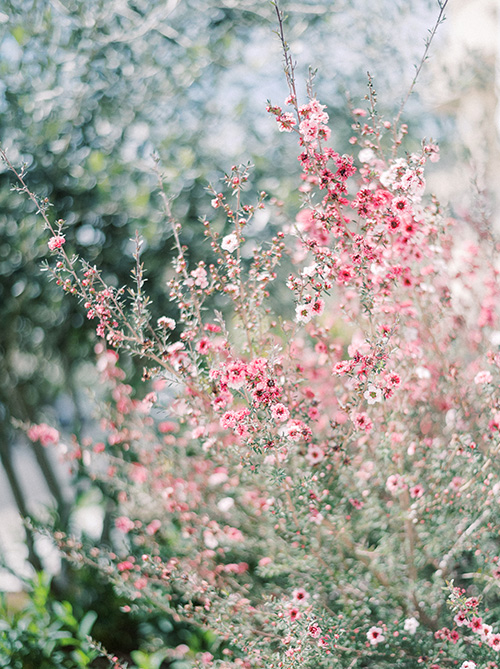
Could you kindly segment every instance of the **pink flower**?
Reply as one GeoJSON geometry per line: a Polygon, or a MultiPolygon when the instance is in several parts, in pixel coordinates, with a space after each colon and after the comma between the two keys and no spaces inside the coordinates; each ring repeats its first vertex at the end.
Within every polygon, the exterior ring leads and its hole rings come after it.
{"type": "Polygon", "coordinates": [[[460,627],[463,626],[469,626],[469,622],[464,611],[460,611],[455,615],[454,620],[455,624],[460,627]]]}
{"type": "Polygon", "coordinates": [[[317,298],[313,301],[311,310],[314,315],[319,316],[323,314],[325,304],[323,299],[319,298],[317,298]]]}
{"type": "Polygon", "coordinates": [[[233,428],[236,424],[236,415],[233,410],[229,410],[223,414],[223,415],[220,419],[220,426],[224,429],[228,429],[233,428]]]}
{"type": "Polygon", "coordinates": [[[130,473],[130,477],[134,482],[139,483],[145,483],[148,478],[148,472],[147,468],[140,464],[134,462],[130,473]]]}
{"type": "Polygon", "coordinates": [[[353,415],[352,418],[354,424],[358,430],[367,432],[367,433],[371,431],[373,427],[373,423],[366,412],[361,412],[353,415]]]}
{"type": "Polygon", "coordinates": [[[39,441],[43,446],[47,446],[51,443],[57,444],[59,441],[60,436],[59,433],[56,429],[51,427],[44,423],[39,424],[31,426],[27,433],[28,438],[32,441],[39,441]]]}
{"type": "Polygon", "coordinates": [[[117,568],[119,572],[128,571],[128,570],[132,570],[134,566],[132,562],[128,560],[118,563],[117,568]]]}
{"type": "Polygon", "coordinates": [[[389,476],[386,482],[386,486],[389,492],[394,495],[400,490],[404,489],[406,486],[402,477],[398,473],[393,475],[389,476]]]}
{"type": "Polygon", "coordinates": [[[296,121],[292,113],[288,112],[284,112],[276,117],[277,123],[278,121],[280,131],[291,132],[293,128],[296,124],[296,121]]]}
{"type": "Polygon", "coordinates": [[[383,631],[381,627],[372,626],[367,633],[367,639],[371,645],[375,646],[385,641],[385,636],[383,635],[383,631]]]}
{"type": "Polygon", "coordinates": [[[132,530],[135,526],[134,522],[126,516],[120,516],[115,521],[115,527],[120,531],[126,534],[132,530]]]}
{"type": "Polygon", "coordinates": [[[476,374],[476,375],[474,379],[475,384],[478,385],[486,384],[487,383],[491,383],[493,377],[489,371],[481,371],[476,374]]]}
{"type": "Polygon", "coordinates": [[[298,442],[304,439],[308,442],[311,438],[311,430],[303,421],[296,419],[292,419],[288,421],[285,429],[286,431],[285,433],[288,438],[289,439],[294,442],[298,442]]]}
{"type": "MultiPolygon", "coordinates": [[[[193,277],[194,281],[194,285],[198,286],[199,288],[203,289],[208,287],[207,273],[205,269],[200,266],[195,270],[191,272],[191,276],[193,277]]],[[[186,282],[190,285],[190,279],[186,282]]]]}
{"type": "Polygon", "coordinates": [[[64,235],[56,235],[52,237],[51,237],[48,242],[48,246],[51,251],[62,248],[66,241],[64,235]]]}
{"type": "Polygon", "coordinates": [[[481,634],[483,629],[482,618],[478,617],[473,617],[470,623],[470,629],[474,632],[481,634]]]}
{"type": "Polygon", "coordinates": [[[228,364],[225,370],[225,376],[224,378],[228,386],[233,389],[238,389],[244,386],[246,379],[247,368],[245,363],[241,361],[235,361],[228,364]]]}
{"type": "Polygon", "coordinates": [[[300,603],[304,603],[308,600],[310,596],[308,592],[303,588],[296,588],[292,593],[292,597],[296,602],[300,603]]]}
{"type": "Polygon", "coordinates": [[[271,407],[271,412],[273,417],[275,421],[280,422],[285,422],[290,417],[290,413],[286,406],[281,403],[277,403],[271,407]]]}
{"type": "Polygon", "coordinates": [[[308,634],[313,638],[316,639],[320,637],[321,633],[321,629],[317,624],[313,623],[309,626],[308,630],[308,634]]]}
{"type": "Polygon", "coordinates": [[[160,529],[161,525],[161,521],[157,519],[155,519],[149,523],[146,528],[146,533],[151,536],[153,535],[160,529]]]}
{"type": "Polygon", "coordinates": [[[324,459],[325,455],[322,449],[315,445],[309,445],[307,453],[305,457],[308,462],[312,466],[320,462],[324,459]]]}
{"type": "Polygon", "coordinates": [[[418,484],[410,488],[410,496],[415,499],[422,497],[424,493],[424,489],[422,485],[418,484]]]}

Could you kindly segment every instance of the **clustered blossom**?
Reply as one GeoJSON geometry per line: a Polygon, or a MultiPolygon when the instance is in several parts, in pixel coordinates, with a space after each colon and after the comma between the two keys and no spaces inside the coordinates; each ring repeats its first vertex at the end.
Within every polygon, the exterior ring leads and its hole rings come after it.
{"type": "Polygon", "coordinates": [[[48,246],[51,251],[54,251],[62,248],[66,241],[66,240],[64,235],[58,234],[50,238],[48,242],[48,246]]]}
{"type": "Polygon", "coordinates": [[[51,444],[58,444],[60,437],[58,430],[44,423],[40,423],[31,426],[27,431],[28,438],[33,442],[38,441],[44,446],[48,446],[51,444]]]}
{"type": "MultiPolygon", "coordinates": [[[[128,598],[127,610],[157,602],[177,620],[209,628],[219,641],[187,666],[226,669],[329,669],[334,666],[417,667],[428,669],[495,667],[500,647],[498,608],[491,589],[500,579],[498,544],[500,385],[498,266],[482,236],[444,216],[436,199],[425,196],[425,166],[439,155],[432,141],[404,157],[385,157],[382,132],[394,139],[395,152],[406,131],[356,108],[353,112],[360,160],[330,149],[327,109],[314,96],[301,106],[293,93],[286,101],[296,112],[269,105],[281,131],[292,132],[298,138],[303,206],[287,228],[259,247],[241,233],[263,201],[246,205],[243,189],[249,169],[233,165],[220,192],[211,189],[213,219],[202,222],[208,243],[206,259],[192,267],[175,224],[176,256],[168,290],[176,316],[151,317],[140,276],[127,321],[123,290],[106,286],[97,269],[86,266],[80,283],[67,277],[61,253],[56,269],[66,291],[76,290],[101,336],[98,365],[107,394],[98,441],[85,440],[69,455],[112,489],[117,507],[114,529],[121,550],[92,549],[92,562],[114,578],[128,598]],[[104,344],[138,354],[150,387],[136,397],[120,368],[118,353],[104,344]],[[275,314],[271,305],[269,283],[279,280],[286,243],[293,268],[286,281],[291,301],[275,314]],[[466,583],[464,590],[453,586],[447,603],[444,592],[453,580],[466,583]]],[[[44,424],[29,429],[30,438],[45,444],[58,441],[58,433],[44,424]]],[[[58,539],[61,549],[74,558],[78,552],[71,540],[58,539]]]]}

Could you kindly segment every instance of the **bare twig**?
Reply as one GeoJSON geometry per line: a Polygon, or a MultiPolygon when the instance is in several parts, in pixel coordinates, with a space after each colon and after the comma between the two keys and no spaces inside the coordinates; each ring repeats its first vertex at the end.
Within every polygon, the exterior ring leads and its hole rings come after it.
{"type": "Polygon", "coordinates": [[[423,55],[416,69],[414,77],[405,97],[401,103],[397,114],[393,122],[394,144],[394,150],[397,148],[397,128],[405,106],[413,91],[423,66],[427,59],[431,44],[434,38],[440,24],[444,22],[445,18],[444,12],[449,0],[438,0],[440,11],[435,24],[429,32],[429,36],[425,42],[425,47],[423,55]]]}

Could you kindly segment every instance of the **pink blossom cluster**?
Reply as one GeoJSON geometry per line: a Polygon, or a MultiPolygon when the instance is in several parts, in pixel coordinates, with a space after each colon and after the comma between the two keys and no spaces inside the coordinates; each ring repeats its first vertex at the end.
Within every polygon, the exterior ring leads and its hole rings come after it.
{"type": "Polygon", "coordinates": [[[60,437],[58,430],[44,423],[32,425],[27,431],[28,438],[33,442],[38,441],[44,446],[48,446],[51,444],[58,444],[60,437]]]}
{"type": "MultiPolygon", "coordinates": [[[[499,580],[500,426],[500,294],[497,259],[488,237],[445,215],[436,198],[426,194],[425,168],[438,157],[436,144],[425,141],[420,150],[397,155],[407,129],[362,110],[353,110],[359,156],[341,155],[326,145],[330,136],[326,108],[313,96],[300,106],[293,91],[286,102],[295,112],[269,105],[280,129],[297,136],[303,207],[266,243],[259,244],[246,232],[254,214],[264,207],[265,193],[247,203],[248,166],[233,166],[218,189],[211,188],[210,220],[202,221],[208,250],[203,261],[191,266],[172,215],[175,248],[174,269],[167,285],[173,316],[156,315],[146,296],[137,242],[135,286],[126,302],[123,289],[107,287],[97,269],[86,266],[82,276],[59,255],[54,272],[67,292],[77,292],[102,337],[97,362],[106,396],[98,439],[77,444],[71,457],[111,489],[118,506],[114,526],[119,550],[75,548],[73,539],[58,536],[59,547],[73,560],[85,559],[112,577],[129,599],[128,608],[157,606],[181,623],[210,629],[219,641],[192,661],[192,667],[267,669],[329,669],[333,667],[401,667],[431,669],[497,667],[500,635],[495,629],[500,611],[494,592],[499,580]],[[119,367],[118,348],[139,356],[148,388],[136,395],[119,367]],[[277,309],[269,298],[275,285],[279,296],[289,295],[277,309]],[[453,579],[461,585],[447,597],[453,579]]],[[[32,439],[57,441],[47,426],[32,427],[32,439]]]]}

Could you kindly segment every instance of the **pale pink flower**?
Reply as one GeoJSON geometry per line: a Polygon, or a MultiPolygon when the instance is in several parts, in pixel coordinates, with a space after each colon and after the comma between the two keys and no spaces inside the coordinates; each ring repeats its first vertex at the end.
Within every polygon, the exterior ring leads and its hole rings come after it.
{"type": "Polygon", "coordinates": [[[303,323],[308,323],[311,319],[313,315],[313,305],[310,303],[306,304],[300,304],[296,306],[296,314],[295,318],[296,322],[303,323]]]}
{"type": "Polygon", "coordinates": [[[127,533],[134,529],[134,522],[126,516],[119,516],[115,521],[115,526],[120,532],[127,533]]]}
{"type": "Polygon", "coordinates": [[[245,385],[246,378],[247,368],[245,363],[241,361],[235,361],[228,364],[225,370],[225,375],[224,379],[228,386],[233,389],[238,389],[245,385]]]}
{"type": "Polygon", "coordinates": [[[237,236],[235,233],[231,233],[223,238],[221,244],[221,248],[231,253],[237,248],[239,244],[237,236]]]}
{"type": "Polygon", "coordinates": [[[410,488],[410,496],[415,499],[417,499],[423,496],[424,492],[424,487],[420,484],[418,484],[410,488]]]}
{"type": "Polygon", "coordinates": [[[219,543],[213,532],[209,530],[205,530],[203,533],[203,539],[206,547],[213,550],[214,549],[219,545],[219,543]]]}
{"type": "Polygon", "coordinates": [[[381,627],[372,626],[367,633],[367,639],[371,645],[375,646],[385,641],[385,636],[383,635],[383,631],[381,627]]]}
{"type": "Polygon", "coordinates": [[[323,450],[317,446],[313,444],[308,446],[308,451],[305,457],[309,464],[312,466],[320,462],[324,459],[325,455],[323,450]]]}
{"type": "Polygon", "coordinates": [[[465,626],[469,627],[469,620],[468,620],[464,611],[459,611],[454,617],[454,621],[455,623],[458,627],[465,626]]]}
{"type": "Polygon", "coordinates": [[[487,624],[483,624],[482,628],[481,633],[480,632],[482,638],[487,641],[491,635],[493,631],[493,630],[492,626],[487,624]]]}
{"type": "Polygon", "coordinates": [[[392,474],[394,475],[389,476],[386,482],[386,487],[390,493],[394,495],[400,490],[405,489],[406,485],[401,475],[397,474],[392,474]]]}
{"type": "Polygon", "coordinates": [[[208,287],[207,272],[203,267],[198,267],[197,269],[192,271],[191,275],[194,279],[194,284],[202,289],[208,287]]]}
{"type": "Polygon", "coordinates": [[[310,509],[309,521],[317,525],[319,525],[323,522],[324,518],[323,514],[322,514],[316,509],[310,509]]]}
{"type": "Polygon", "coordinates": [[[130,473],[130,477],[134,482],[139,483],[145,483],[148,478],[148,471],[146,467],[140,464],[136,463],[132,466],[130,473]]]}
{"type": "Polygon", "coordinates": [[[291,441],[298,442],[304,439],[309,440],[311,437],[311,429],[302,421],[298,419],[292,419],[288,421],[285,430],[285,434],[291,441]]]}
{"type": "Polygon", "coordinates": [[[176,323],[174,319],[163,316],[158,319],[157,323],[158,327],[171,330],[175,329],[176,323]]]}
{"type": "Polygon", "coordinates": [[[292,591],[292,597],[296,602],[300,603],[304,603],[309,599],[310,595],[304,588],[298,588],[292,591]]]}
{"type": "Polygon", "coordinates": [[[488,371],[481,371],[476,374],[474,381],[476,385],[480,385],[488,383],[492,383],[491,382],[493,378],[490,372],[488,371]]]}

